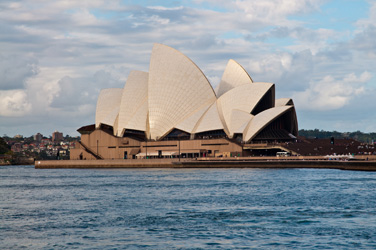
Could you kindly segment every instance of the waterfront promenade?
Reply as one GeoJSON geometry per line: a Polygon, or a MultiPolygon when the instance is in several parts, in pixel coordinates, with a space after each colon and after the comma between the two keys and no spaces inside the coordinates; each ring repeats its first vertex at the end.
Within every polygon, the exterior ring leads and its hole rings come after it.
{"type": "Polygon", "coordinates": [[[186,159],[178,159],[174,158],[164,159],[132,159],[124,160],[120,159],[112,160],[65,160],[35,161],[35,168],[39,169],[60,168],[323,168],[334,169],[353,170],[376,171],[376,156],[357,156],[352,160],[332,159],[325,156],[292,156],[290,157],[249,157],[227,158],[208,158],[186,159]]]}

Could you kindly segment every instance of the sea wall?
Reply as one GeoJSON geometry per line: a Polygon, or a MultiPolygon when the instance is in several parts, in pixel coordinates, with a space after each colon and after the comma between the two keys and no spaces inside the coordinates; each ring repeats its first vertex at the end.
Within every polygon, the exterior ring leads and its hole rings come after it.
{"type": "Polygon", "coordinates": [[[284,159],[264,160],[241,160],[237,159],[219,160],[197,159],[181,159],[180,161],[177,159],[145,159],[141,160],[73,160],[35,161],[35,169],[67,168],[322,168],[350,170],[376,171],[376,161],[366,161],[362,160],[356,161],[330,160],[288,160],[284,159]]]}
{"type": "Polygon", "coordinates": [[[172,167],[173,159],[139,159],[141,160],[133,159],[124,160],[118,159],[112,160],[62,160],[40,161],[35,161],[35,168],[39,169],[48,168],[142,168],[157,168],[172,167]]]}

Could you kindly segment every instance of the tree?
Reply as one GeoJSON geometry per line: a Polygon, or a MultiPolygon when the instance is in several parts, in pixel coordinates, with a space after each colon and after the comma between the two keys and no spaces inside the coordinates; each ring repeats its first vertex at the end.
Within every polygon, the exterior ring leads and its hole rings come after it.
{"type": "Polygon", "coordinates": [[[0,154],[4,154],[8,152],[9,150],[10,152],[10,147],[4,139],[0,137],[0,154]]]}

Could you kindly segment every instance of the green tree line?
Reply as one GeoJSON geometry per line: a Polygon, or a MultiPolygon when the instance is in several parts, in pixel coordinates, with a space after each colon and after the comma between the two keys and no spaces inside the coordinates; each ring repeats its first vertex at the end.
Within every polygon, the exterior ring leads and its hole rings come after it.
{"type": "Polygon", "coordinates": [[[0,138],[0,155],[3,154],[8,153],[6,152],[10,151],[11,148],[10,147],[5,140],[1,137],[0,138]]]}
{"type": "Polygon", "coordinates": [[[350,139],[354,139],[361,142],[369,143],[376,142],[376,133],[364,133],[360,131],[352,132],[346,132],[330,131],[326,131],[317,129],[309,130],[302,129],[300,130],[299,131],[299,136],[302,136],[308,138],[317,138],[321,139],[335,137],[333,138],[340,139],[346,138],[350,139]]]}

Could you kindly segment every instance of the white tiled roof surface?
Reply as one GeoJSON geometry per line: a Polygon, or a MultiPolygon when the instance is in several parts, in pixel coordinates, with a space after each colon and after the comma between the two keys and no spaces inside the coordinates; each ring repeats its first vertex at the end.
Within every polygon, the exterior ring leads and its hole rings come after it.
{"type": "Polygon", "coordinates": [[[120,106],[116,106],[118,107],[114,107],[112,111],[107,114],[107,116],[106,116],[102,119],[100,123],[103,124],[109,125],[115,127],[113,126],[118,126],[116,125],[115,125],[117,117],[118,117],[119,110],[120,106]]]}
{"type": "Polygon", "coordinates": [[[231,120],[229,128],[231,136],[233,136],[234,133],[243,133],[244,130],[247,124],[252,120],[254,116],[247,112],[241,111],[242,110],[233,109],[231,115],[231,120]]]}
{"type": "Polygon", "coordinates": [[[207,104],[209,105],[206,105],[197,111],[195,112],[190,116],[186,118],[178,125],[175,127],[178,129],[185,131],[189,133],[193,133],[193,131],[199,120],[203,115],[209,108],[211,105],[212,104],[207,104]]]}
{"type": "Polygon", "coordinates": [[[268,83],[255,82],[251,84],[242,85],[232,89],[224,94],[218,99],[218,103],[219,113],[222,121],[225,125],[225,130],[228,136],[232,137],[234,130],[231,125],[231,114],[234,109],[242,111],[248,113],[250,113],[262,98],[274,84],[268,83]]]}
{"type": "Polygon", "coordinates": [[[275,119],[289,110],[293,108],[292,123],[293,133],[297,134],[297,121],[293,101],[289,98],[282,98],[274,101],[275,107],[262,111],[254,117],[251,112],[268,92],[273,94],[267,100],[274,99],[274,83],[254,82],[242,66],[233,60],[229,60],[219,85],[216,96],[208,80],[199,68],[187,57],[180,52],[170,47],[160,44],[155,44],[153,48],[150,63],[149,73],[140,71],[131,71],[123,89],[103,89],[98,97],[95,124],[97,128],[102,124],[113,126],[115,135],[122,136],[127,129],[145,131],[148,138],[157,140],[161,139],[175,128],[193,134],[218,130],[224,130],[229,137],[233,137],[234,133],[243,133],[243,140],[247,141],[251,140],[275,119]]]}
{"type": "Polygon", "coordinates": [[[118,111],[120,106],[121,97],[122,95],[123,89],[117,88],[112,88],[108,89],[103,89],[101,90],[97,101],[95,121],[95,126],[98,128],[102,123],[105,124],[112,126],[114,125],[115,120],[117,116],[116,111],[118,111]]]}
{"type": "Polygon", "coordinates": [[[276,107],[268,109],[256,115],[252,120],[249,125],[247,129],[247,131],[244,131],[244,135],[243,137],[245,141],[248,141],[253,139],[260,131],[277,118],[293,107],[294,106],[278,106],[280,107],[276,107]]]}
{"type": "Polygon", "coordinates": [[[126,129],[130,129],[142,131],[146,131],[147,113],[148,109],[148,105],[147,98],[145,98],[142,103],[140,107],[135,111],[135,116],[134,114],[130,120],[129,120],[127,124],[126,129]]]}
{"type": "Polygon", "coordinates": [[[188,117],[197,110],[199,110],[209,103],[215,101],[216,97],[214,92],[210,84],[205,76],[199,68],[187,57],[180,52],[170,47],[160,44],[154,44],[150,62],[148,90],[150,139],[158,139],[164,136],[181,122],[184,118],[188,117]]]}
{"type": "Polygon", "coordinates": [[[214,102],[206,112],[201,118],[197,124],[196,129],[195,127],[194,133],[198,133],[215,130],[219,130],[224,129],[223,125],[219,116],[218,110],[217,107],[217,102],[214,102]]]}
{"type": "Polygon", "coordinates": [[[291,101],[292,103],[292,99],[290,98],[279,98],[281,99],[276,99],[275,101],[275,105],[276,107],[280,106],[284,106],[289,104],[288,103],[291,101]]]}
{"type": "Polygon", "coordinates": [[[251,78],[241,65],[239,64],[235,61],[231,59],[232,60],[229,60],[222,77],[219,85],[217,93],[217,97],[219,97],[230,90],[238,86],[244,85],[245,84],[249,84],[253,82],[251,78]]]}
{"type": "Polygon", "coordinates": [[[148,90],[148,73],[140,71],[131,71],[126,82],[122,95],[120,109],[119,114],[117,135],[122,136],[125,129],[135,129],[145,131],[146,129],[147,102],[148,90]]]}

